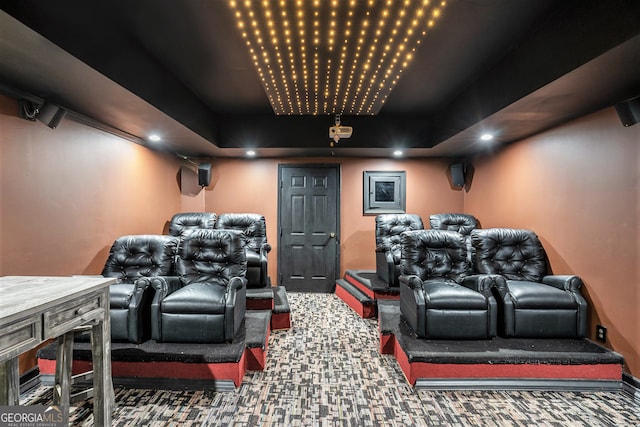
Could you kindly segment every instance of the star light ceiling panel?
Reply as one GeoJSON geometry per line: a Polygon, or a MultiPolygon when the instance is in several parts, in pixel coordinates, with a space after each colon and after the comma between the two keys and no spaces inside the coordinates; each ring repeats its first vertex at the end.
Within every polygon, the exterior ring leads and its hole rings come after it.
{"type": "Polygon", "coordinates": [[[405,69],[410,65],[417,49],[443,12],[447,3],[427,0],[230,0],[229,4],[250,55],[275,114],[280,115],[310,115],[333,114],[374,115],[379,112],[405,69]]]}

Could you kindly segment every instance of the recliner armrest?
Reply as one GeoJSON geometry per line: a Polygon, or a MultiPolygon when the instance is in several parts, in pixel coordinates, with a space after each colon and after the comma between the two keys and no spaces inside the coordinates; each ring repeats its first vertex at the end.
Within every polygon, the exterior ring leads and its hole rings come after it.
{"type": "Polygon", "coordinates": [[[225,304],[224,337],[226,342],[231,342],[239,329],[246,312],[246,292],[247,278],[237,277],[232,277],[228,284],[225,296],[225,304]]]}
{"type": "Polygon", "coordinates": [[[142,281],[143,282],[148,281],[154,289],[155,291],[151,305],[151,323],[152,339],[160,341],[162,337],[162,330],[160,308],[162,301],[166,296],[181,288],[183,284],[179,278],[174,276],[158,276],[154,277],[151,277],[139,279],[138,282],[142,281]]]}
{"type": "Polygon", "coordinates": [[[179,289],[183,286],[182,282],[179,277],[173,276],[157,276],[155,277],[150,277],[138,279],[136,282],[136,286],[141,286],[145,285],[147,281],[154,288],[155,292],[154,301],[156,300],[161,301],[163,298],[179,289]]]}
{"type": "Polygon", "coordinates": [[[393,278],[394,272],[393,260],[389,251],[380,251],[375,253],[376,257],[376,271],[379,277],[390,285],[392,285],[393,278]]]}
{"type": "Polygon", "coordinates": [[[491,293],[492,288],[496,287],[496,282],[503,277],[495,274],[477,274],[475,275],[466,276],[463,280],[461,284],[463,286],[486,295],[492,294],[491,293]]]}
{"type": "Polygon", "coordinates": [[[136,280],[133,284],[133,292],[129,306],[130,309],[138,307],[141,301],[144,294],[148,289],[152,287],[151,282],[151,277],[144,277],[136,280]]]}
{"type": "Polygon", "coordinates": [[[423,282],[418,276],[414,275],[401,275],[400,274],[399,279],[400,284],[403,284],[412,289],[422,289],[423,282]]]}
{"type": "Polygon", "coordinates": [[[239,277],[235,276],[237,277],[232,277],[229,282],[228,288],[235,289],[239,289],[243,287],[243,286],[246,287],[247,283],[247,279],[242,277],[239,277]]]}
{"type": "Polygon", "coordinates": [[[547,276],[544,276],[542,280],[543,283],[557,288],[563,290],[573,292],[577,291],[581,288],[583,283],[580,277],[575,275],[551,275],[547,276]]]}

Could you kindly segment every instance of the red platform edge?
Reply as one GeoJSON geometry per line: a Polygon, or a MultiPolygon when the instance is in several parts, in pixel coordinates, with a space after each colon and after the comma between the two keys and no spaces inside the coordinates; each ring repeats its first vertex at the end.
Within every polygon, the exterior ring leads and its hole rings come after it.
{"type": "Polygon", "coordinates": [[[379,293],[368,287],[354,277],[349,274],[345,274],[344,279],[351,284],[356,287],[364,293],[369,297],[376,300],[399,300],[401,295],[397,294],[379,293]]]}
{"type": "MultiPolygon", "coordinates": [[[[238,362],[200,363],[189,363],[173,361],[145,362],[112,361],[112,376],[126,378],[151,378],[174,379],[222,380],[232,380],[235,386],[239,387],[247,370],[254,370],[261,371],[265,369],[267,357],[267,347],[246,348],[238,362]]],[[[38,358],[38,366],[41,374],[55,375],[56,360],[38,358]]],[[[92,370],[92,362],[83,360],[73,360],[72,375],[92,370]]],[[[267,346],[270,333],[270,328],[267,332],[267,346]]]]}
{"type": "Polygon", "coordinates": [[[266,341],[265,348],[260,347],[256,347],[246,348],[244,354],[246,357],[246,369],[248,370],[261,371],[265,369],[266,365],[268,343],[271,330],[267,328],[266,341]]]}
{"type": "Polygon", "coordinates": [[[274,302],[273,298],[259,299],[247,298],[246,303],[246,310],[273,310],[274,306],[274,302]]]}
{"type": "Polygon", "coordinates": [[[567,379],[590,380],[607,380],[622,381],[622,366],[618,364],[584,364],[574,365],[552,364],[443,364],[424,362],[410,362],[407,355],[395,339],[394,334],[380,334],[380,353],[385,354],[393,354],[396,359],[408,382],[414,387],[418,379],[466,378],[537,379],[567,379]]]}
{"type": "Polygon", "coordinates": [[[285,329],[290,329],[291,325],[291,321],[290,312],[283,312],[281,313],[272,313],[271,320],[271,326],[270,324],[272,330],[285,329]]]}
{"type": "MultiPolygon", "coordinates": [[[[235,386],[239,387],[247,369],[246,350],[239,362],[209,363],[188,363],[171,361],[161,362],[134,362],[112,361],[112,374],[114,378],[120,377],[127,378],[155,378],[172,379],[229,380],[233,381],[235,386]]],[[[38,365],[41,374],[55,375],[56,360],[50,359],[38,359],[38,365]]],[[[92,361],[73,360],[72,374],[85,372],[92,369],[92,361]]]]}
{"type": "Polygon", "coordinates": [[[365,305],[360,302],[357,298],[352,295],[340,286],[336,286],[335,294],[341,299],[350,307],[362,318],[372,318],[376,316],[377,312],[377,306],[374,304],[369,304],[365,305]]]}

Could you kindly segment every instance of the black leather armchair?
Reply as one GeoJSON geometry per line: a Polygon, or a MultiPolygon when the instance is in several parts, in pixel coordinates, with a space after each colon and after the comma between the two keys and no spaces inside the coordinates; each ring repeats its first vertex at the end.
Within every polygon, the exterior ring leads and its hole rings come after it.
{"type": "Polygon", "coordinates": [[[467,247],[467,252],[468,260],[471,264],[472,249],[470,235],[472,230],[479,228],[478,220],[472,215],[468,214],[454,213],[443,213],[439,214],[434,214],[430,216],[430,228],[437,230],[446,230],[458,232],[464,236],[467,247]]]}
{"type": "Polygon", "coordinates": [[[418,215],[414,214],[382,214],[375,217],[376,247],[376,272],[379,277],[391,286],[395,287],[399,286],[397,279],[400,273],[401,245],[401,234],[406,231],[424,229],[422,218],[418,215]]]}
{"type": "Polygon", "coordinates": [[[402,315],[418,336],[430,339],[487,339],[497,335],[497,303],[492,291],[496,277],[491,275],[469,275],[466,244],[462,235],[458,232],[434,230],[419,230],[402,233],[402,248],[400,284],[400,306],[402,315]]]}
{"type": "Polygon", "coordinates": [[[246,309],[246,257],[244,248],[240,238],[235,232],[223,230],[194,230],[186,235],[179,247],[176,262],[176,277],[159,277],[147,279],[156,290],[151,306],[151,320],[152,338],[160,342],[220,343],[232,341],[243,321],[246,309]]]}
{"type": "Polygon", "coordinates": [[[508,337],[539,337],[543,338],[564,337],[583,337],[587,335],[587,304],[580,291],[582,280],[576,275],[548,275],[548,261],[544,250],[537,236],[533,231],[518,229],[495,228],[491,229],[475,230],[471,234],[471,239],[474,250],[474,263],[476,272],[498,274],[502,277],[496,281],[496,288],[498,292],[504,333],[508,337]]]}
{"type": "Polygon", "coordinates": [[[226,213],[219,216],[215,226],[216,229],[234,230],[239,232],[245,245],[247,264],[247,288],[262,288],[270,286],[270,280],[268,276],[268,254],[271,250],[271,245],[267,242],[266,227],[266,221],[263,215],[252,213],[226,213]]]}
{"type": "Polygon", "coordinates": [[[171,219],[169,225],[169,235],[181,237],[186,231],[197,229],[213,229],[217,220],[217,216],[216,213],[206,212],[190,212],[186,213],[176,213],[171,219]]]}
{"type": "Polygon", "coordinates": [[[158,235],[129,235],[118,238],[113,244],[102,272],[102,276],[118,278],[118,282],[110,287],[111,336],[113,341],[129,341],[135,343],[139,343],[150,337],[150,307],[153,291],[148,282],[140,281],[142,277],[163,276],[174,274],[174,260],[178,239],[172,236],[158,235]]]}

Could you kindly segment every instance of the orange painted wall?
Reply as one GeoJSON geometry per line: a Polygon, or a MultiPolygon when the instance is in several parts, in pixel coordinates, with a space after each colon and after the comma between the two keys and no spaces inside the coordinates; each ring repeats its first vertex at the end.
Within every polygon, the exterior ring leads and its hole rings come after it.
{"type": "Polygon", "coordinates": [[[580,275],[584,282],[583,292],[590,304],[590,337],[595,338],[595,324],[604,324],[608,330],[607,345],[625,356],[627,369],[637,378],[640,374],[640,320],[637,315],[640,304],[640,268],[638,262],[640,255],[640,125],[627,128],[622,126],[613,107],[509,146],[497,155],[474,161],[475,172],[470,191],[465,196],[465,212],[476,215],[484,227],[507,227],[532,229],[538,234],[547,252],[554,273],[580,275]]]}
{"type": "Polygon", "coordinates": [[[407,212],[421,214],[426,222],[432,212],[467,212],[478,216],[483,227],[501,226],[531,228],[539,234],[549,254],[554,272],[579,274],[585,282],[584,292],[591,305],[590,322],[607,325],[610,347],[624,355],[629,373],[640,377],[640,329],[637,308],[640,304],[640,235],[640,125],[624,129],[611,108],[507,147],[496,155],[474,160],[475,174],[469,192],[451,189],[447,175],[448,161],[429,159],[367,159],[334,157],[306,159],[214,159],[212,184],[203,190],[179,181],[193,171],[196,166],[66,119],[57,130],[18,117],[18,103],[0,95],[0,275],[27,274],[99,274],[114,238],[126,234],[162,233],[170,216],[179,211],[260,212],[266,216],[270,243],[275,247],[270,256],[270,276],[277,279],[277,172],[279,163],[316,163],[339,164],[341,169],[341,275],[345,269],[373,269],[375,265],[374,217],[362,215],[362,175],[365,170],[405,170],[407,174],[407,212]]]}
{"type": "Polygon", "coordinates": [[[177,158],[155,152],[136,144],[66,119],[54,131],[39,122],[32,122],[18,117],[18,103],[6,97],[0,97],[0,147],[1,175],[0,188],[2,212],[0,221],[0,275],[51,275],[100,274],[110,247],[117,237],[128,234],[161,234],[166,221],[181,208],[181,196],[176,177],[181,165],[177,158]]]}
{"type": "Polygon", "coordinates": [[[232,212],[255,212],[265,215],[269,242],[273,248],[269,256],[269,274],[275,284],[277,277],[277,226],[278,164],[340,164],[341,176],[340,220],[341,276],[345,269],[375,269],[375,216],[363,216],[363,172],[369,170],[393,171],[404,170],[407,175],[407,212],[420,214],[426,224],[430,214],[440,212],[461,212],[463,208],[463,192],[450,187],[447,175],[448,162],[437,160],[418,160],[404,159],[400,160],[341,158],[327,158],[305,159],[256,159],[252,160],[220,159],[213,160],[213,178],[210,186],[206,188],[206,210],[217,213],[232,212]]]}

